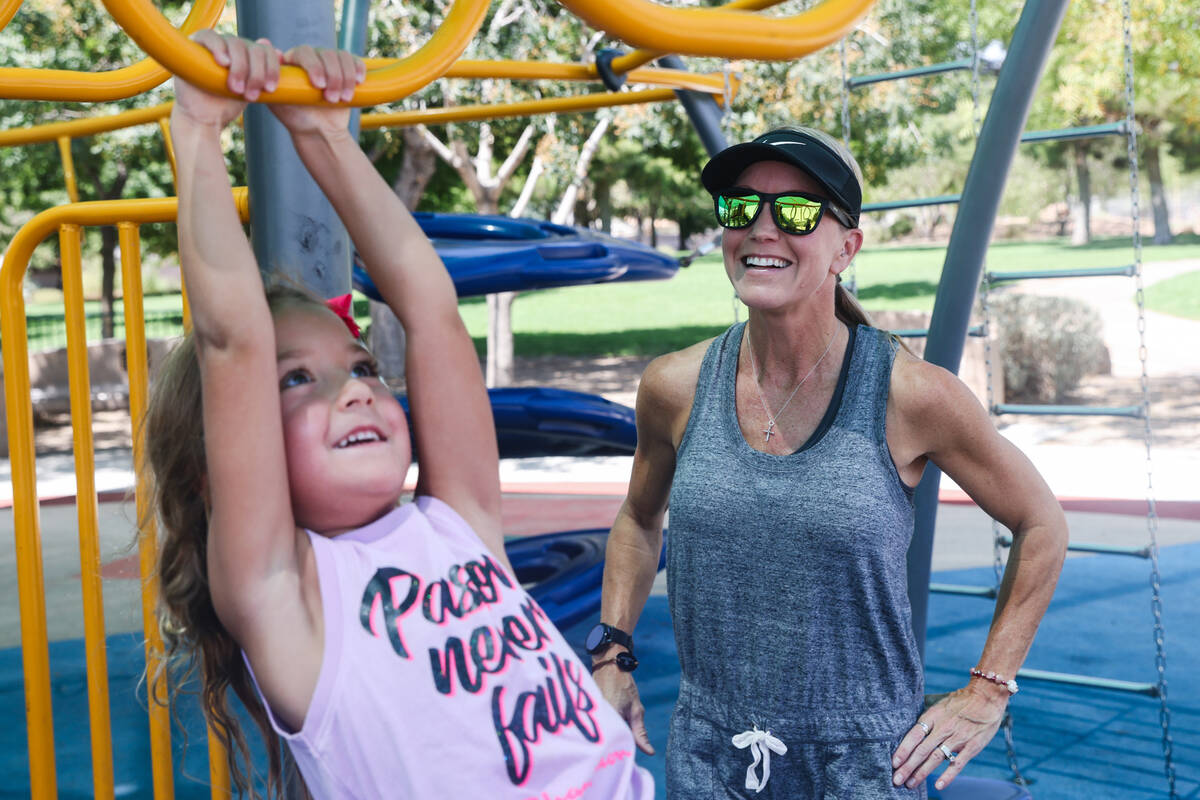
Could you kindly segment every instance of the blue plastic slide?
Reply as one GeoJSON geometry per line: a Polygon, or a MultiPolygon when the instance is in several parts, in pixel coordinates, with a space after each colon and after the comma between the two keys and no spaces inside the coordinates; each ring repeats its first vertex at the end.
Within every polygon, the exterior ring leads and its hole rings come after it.
{"type": "MultiPolygon", "coordinates": [[[[541,387],[511,387],[488,389],[496,426],[500,457],[631,455],[636,447],[636,429],[633,409],[595,395],[567,390],[541,387]]],[[[408,408],[407,398],[401,395],[399,399],[407,414],[408,408]]],[[[414,461],[420,456],[414,451],[414,461]]]]}
{"type": "MultiPolygon", "coordinates": [[[[414,217],[432,241],[453,279],[459,296],[464,297],[507,291],[520,291],[605,282],[665,279],[673,277],[679,266],[678,259],[662,254],[647,246],[583,228],[562,226],[547,222],[498,216],[439,213],[415,213],[414,217]]],[[[355,263],[352,277],[355,288],[375,300],[381,299],[367,272],[355,263]]]]}
{"type": "MultiPolygon", "coordinates": [[[[505,549],[518,579],[558,628],[565,629],[599,614],[607,529],[584,529],[506,540],[505,549]]],[[[664,545],[657,569],[665,569],[666,535],[664,530],[664,545]]]]}

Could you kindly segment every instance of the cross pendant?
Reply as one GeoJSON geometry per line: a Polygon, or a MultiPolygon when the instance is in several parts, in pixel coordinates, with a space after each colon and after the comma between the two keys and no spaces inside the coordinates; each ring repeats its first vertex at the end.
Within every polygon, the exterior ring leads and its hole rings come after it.
{"type": "Polygon", "coordinates": [[[767,428],[762,431],[765,435],[765,441],[769,443],[770,436],[773,435],[773,429],[775,422],[774,420],[769,420],[767,428]]]}

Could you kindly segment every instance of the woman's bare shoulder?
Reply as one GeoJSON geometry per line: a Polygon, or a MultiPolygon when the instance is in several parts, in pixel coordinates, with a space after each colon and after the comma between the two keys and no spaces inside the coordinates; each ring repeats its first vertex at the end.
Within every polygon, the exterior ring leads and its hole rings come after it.
{"type": "Polygon", "coordinates": [[[638,396],[639,409],[645,403],[652,404],[660,411],[678,411],[690,408],[694,396],[700,370],[704,357],[713,339],[708,339],[683,349],[662,355],[651,361],[644,370],[639,387],[638,396]]]}
{"type": "Polygon", "coordinates": [[[926,361],[901,348],[896,353],[890,385],[890,401],[906,416],[922,422],[935,421],[948,412],[955,412],[966,406],[979,406],[978,402],[967,387],[956,375],[942,367],[926,361]]]}

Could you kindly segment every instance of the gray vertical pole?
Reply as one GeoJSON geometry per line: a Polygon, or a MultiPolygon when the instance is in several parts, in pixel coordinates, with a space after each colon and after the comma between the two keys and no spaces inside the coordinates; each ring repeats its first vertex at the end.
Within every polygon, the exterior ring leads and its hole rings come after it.
{"type": "MultiPolygon", "coordinates": [[[[970,316],[996,214],[1007,177],[1045,61],[1054,42],[1069,0],[1027,0],[1012,36],[1011,45],[996,84],[971,163],[947,249],[929,329],[925,359],[956,373],[959,368],[970,316]]],[[[908,556],[908,582],[914,630],[920,650],[924,656],[932,547],[941,472],[930,464],[916,492],[916,525],[908,556]]]]}
{"type": "MultiPolygon", "coordinates": [[[[261,270],[267,274],[282,274],[304,285],[324,298],[349,292],[349,239],[339,219],[295,152],[287,132],[264,105],[251,104],[245,114],[247,172],[250,195],[250,220],[252,245],[261,270]]],[[[333,3],[298,3],[291,0],[237,0],[237,17],[239,34],[252,39],[266,37],[282,50],[301,44],[334,47],[333,3]]]]}
{"type": "MultiPolygon", "coordinates": [[[[721,128],[722,111],[710,94],[688,90],[676,90],[676,94],[693,124],[708,154],[712,156],[723,150],[728,146],[721,128]]],[[[669,55],[658,59],[659,65],[665,68],[684,70],[688,68],[679,56],[669,55]]]]}
{"type": "MultiPolygon", "coordinates": [[[[337,34],[337,47],[360,56],[365,55],[366,37],[370,6],[368,0],[344,0],[341,23],[337,34]]],[[[355,108],[352,112],[348,128],[356,139],[360,130],[361,109],[355,108]]]]}

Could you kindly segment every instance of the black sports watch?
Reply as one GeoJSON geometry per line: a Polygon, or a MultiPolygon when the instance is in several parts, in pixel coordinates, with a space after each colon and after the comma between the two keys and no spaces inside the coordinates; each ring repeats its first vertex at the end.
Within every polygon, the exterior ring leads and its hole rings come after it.
{"type": "Polygon", "coordinates": [[[628,652],[621,652],[617,654],[614,660],[620,670],[628,672],[633,671],[638,665],[638,661],[633,653],[633,639],[631,635],[619,629],[605,623],[599,623],[591,629],[585,640],[585,650],[592,655],[599,654],[612,644],[620,645],[626,648],[628,652]]]}

